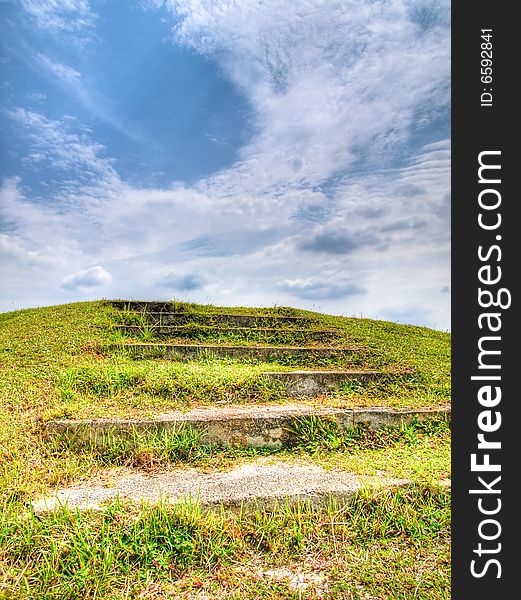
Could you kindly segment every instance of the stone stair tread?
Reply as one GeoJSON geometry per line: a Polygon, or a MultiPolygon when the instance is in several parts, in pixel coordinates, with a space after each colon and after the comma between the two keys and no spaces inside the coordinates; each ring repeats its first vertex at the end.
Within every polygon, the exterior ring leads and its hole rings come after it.
{"type": "Polygon", "coordinates": [[[315,406],[308,404],[285,403],[287,404],[257,404],[210,407],[200,407],[187,410],[174,410],[162,413],[147,418],[103,417],[92,419],[55,419],[47,422],[48,425],[53,424],[61,426],[76,426],[82,424],[129,424],[140,423],[145,424],[171,422],[210,421],[232,419],[274,419],[283,416],[333,416],[339,414],[356,414],[375,413],[399,415],[418,414],[427,414],[434,415],[450,413],[450,407],[434,407],[400,408],[377,406],[368,406],[348,408],[329,406],[315,406]]]}
{"type": "Polygon", "coordinates": [[[219,312],[185,311],[177,311],[173,310],[172,302],[166,301],[145,301],[113,300],[108,303],[115,308],[122,310],[126,308],[133,312],[143,312],[143,308],[152,307],[152,310],[145,310],[146,315],[150,315],[155,314],[192,316],[192,315],[212,318],[213,317],[240,317],[266,319],[294,320],[304,322],[316,320],[312,317],[296,315],[287,315],[279,313],[245,313],[219,312]]]}
{"type": "Polygon", "coordinates": [[[308,369],[304,370],[274,371],[267,371],[263,372],[263,375],[282,375],[290,376],[311,375],[372,375],[395,374],[401,374],[405,372],[401,371],[394,371],[372,370],[363,369],[365,370],[341,369],[334,370],[326,369],[308,369]]]}
{"type": "Polygon", "coordinates": [[[156,421],[162,422],[173,420],[187,421],[194,420],[208,420],[245,417],[252,418],[263,418],[277,415],[294,414],[331,414],[339,410],[347,410],[333,407],[316,407],[306,404],[285,403],[287,404],[257,404],[191,408],[187,410],[173,410],[143,419],[139,418],[106,417],[87,421],[80,419],[61,419],[49,421],[48,423],[71,424],[102,422],[107,423],[116,423],[139,422],[146,423],[156,421]]]}
{"type": "Polygon", "coordinates": [[[177,410],[159,414],[148,418],[102,418],[83,420],[51,420],[46,423],[46,429],[49,435],[66,435],[78,445],[89,440],[101,444],[103,435],[120,436],[126,437],[141,432],[176,430],[180,427],[189,426],[203,434],[202,443],[248,447],[280,447],[292,439],[290,430],[301,418],[310,416],[332,418],[336,423],[340,432],[349,430],[360,424],[376,429],[383,427],[397,427],[418,420],[450,416],[450,409],[446,407],[406,408],[397,409],[383,406],[348,408],[289,403],[276,405],[247,405],[197,408],[186,411],[177,410]]]}
{"type": "Polygon", "coordinates": [[[70,509],[101,509],[104,503],[120,498],[138,503],[145,502],[153,503],[164,502],[171,503],[191,499],[206,507],[224,507],[234,509],[253,507],[271,508],[277,504],[294,503],[300,501],[308,501],[315,505],[326,503],[331,497],[341,501],[349,501],[363,486],[402,487],[411,483],[405,479],[362,478],[353,472],[342,470],[326,470],[319,466],[311,464],[297,464],[285,461],[268,461],[260,459],[240,466],[225,472],[205,473],[193,468],[178,468],[152,474],[147,474],[130,469],[108,472],[89,481],[59,489],[53,494],[31,503],[35,512],[51,511],[65,505],[70,509]]]}
{"type": "Polygon", "coordinates": [[[316,320],[309,317],[272,314],[238,313],[212,313],[196,312],[154,311],[148,311],[144,314],[151,317],[155,316],[162,317],[177,317],[188,318],[192,317],[214,319],[212,318],[235,319],[270,320],[286,322],[308,323],[316,320]]]}
{"type": "Polygon", "coordinates": [[[282,345],[274,346],[266,344],[236,345],[224,343],[220,344],[205,344],[183,343],[142,342],[126,342],[122,344],[113,344],[113,346],[134,348],[135,347],[159,347],[197,349],[207,349],[211,350],[222,349],[266,349],[280,351],[322,351],[367,351],[368,348],[357,346],[294,346],[282,345]]]}
{"type": "Polygon", "coordinates": [[[352,369],[346,370],[324,370],[299,370],[277,371],[266,371],[262,373],[262,376],[271,381],[284,385],[286,394],[291,397],[314,397],[336,389],[340,389],[342,385],[346,384],[353,380],[364,382],[386,377],[394,377],[412,374],[408,371],[376,370],[356,370],[352,369]]]}
{"type": "MultiPolygon", "coordinates": [[[[287,329],[281,328],[259,327],[254,328],[250,327],[226,327],[210,325],[187,324],[185,325],[151,325],[149,329],[159,331],[163,330],[170,331],[187,331],[191,330],[212,331],[235,332],[235,331],[257,333],[261,332],[264,333],[300,334],[321,333],[325,334],[329,333],[333,334],[338,332],[333,329],[301,329],[291,328],[287,329]]],[[[120,330],[142,331],[144,327],[139,325],[123,325],[119,324],[114,327],[120,330]]]]}

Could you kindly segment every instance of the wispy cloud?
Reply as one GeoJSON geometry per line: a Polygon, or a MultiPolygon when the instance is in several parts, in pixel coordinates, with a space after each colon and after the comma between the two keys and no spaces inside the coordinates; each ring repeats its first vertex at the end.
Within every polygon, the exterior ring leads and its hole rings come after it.
{"type": "Polygon", "coordinates": [[[39,69],[47,73],[54,79],[85,108],[95,117],[101,121],[108,124],[122,134],[135,141],[144,141],[142,134],[137,131],[136,127],[123,122],[121,118],[114,114],[114,108],[110,106],[112,104],[100,92],[96,90],[92,82],[86,84],[83,80],[82,73],[73,67],[53,60],[45,54],[38,52],[33,56],[39,69]]]}
{"type": "Polygon", "coordinates": [[[83,126],[80,134],[75,118],[65,117],[60,120],[50,119],[39,113],[19,107],[8,112],[12,119],[18,123],[30,142],[31,151],[26,158],[26,162],[41,163],[45,166],[63,171],[68,174],[66,186],[69,191],[71,187],[79,188],[86,185],[103,184],[106,189],[110,187],[117,187],[120,183],[119,177],[111,164],[111,160],[102,156],[105,150],[104,146],[92,141],[89,130],[83,126]]]}
{"type": "Polygon", "coordinates": [[[296,3],[273,0],[260,5],[256,2],[216,2],[210,0],[166,2],[180,19],[174,30],[175,39],[218,61],[227,74],[248,97],[257,114],[260,133],[242,152],[241,179],[252,178],[256,184],[318,183],[352,165],[362,152],[365,161],[373,166],[386,164],[394,146],[406,143],[420,118],[428,122],[429,116],[448,104],[449,92],[449,5],[446,1],[433,9],[436,17],[419,26],[413,9],[419,5],[398,0],[374,3],[306,0],[296,3]]]}
{"type": "Polygon", "coordinates": [[[20,0],[21,7],[32,21],[37,28],[53,32],[79,32],[91,27],[95,21],[95,15],[88,0],[20,0]]]}
{"type": "Polygon", "coordinates": [[[20,264],[35,265],[47,265],[47,267],[52,266],[53,261],[49,260],[50,256],[45,256],[45,251],[41,247],[37,249],[33,250],[27,247],[22,240],[14,236],[0,233],[0,255],[3,255],[6,260],[10,260],[20,264]]]}
{"type": "Polygon", "coordinates": [[[57,77],[64,82],[75,87],[80,85],[81,79],[81,73],[72,67],[52,61],[47,55],[41,53],[37,53],[36,58],[40,64],[42,66],[47,69],[57,77]]]}

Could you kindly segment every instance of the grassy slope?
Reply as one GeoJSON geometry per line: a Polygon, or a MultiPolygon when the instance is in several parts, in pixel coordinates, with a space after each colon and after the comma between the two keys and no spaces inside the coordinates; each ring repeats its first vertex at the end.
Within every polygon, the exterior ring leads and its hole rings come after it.
{"type": "MultiPolygon", "coordinates": [[[[107,522],[95,515],[19,520],[26,501],[36,493],[81,477],[102,464],[106,457],[63,451],[42,442],[39,422],[55,416],[91,416],[95,414],[143,412],[143,406],[157,410],[172,406],[171,394],[177,397],[176,406],[223,401],[239,402],[245,387],[249,401],[280,400],[280,394],[259,384],[259,372],[267,366],[239,365],[228,360],[180,366],[158,361],[133,361],[128,358],[101,356],[92,347],[114,339],[107,327],[114,313],[97,302],[68,305],[0,314],[0,496],[5,511],[0,526],[0,567],[4,572],[4,584],[0,583],[0,597],[42,598],[111,597],[147,598],[194,597],[197,589],[205,590],[209,597],[291,597],[318,597],[314,593],[328,585],[333,597],[358,598],[382,597],[407,599],[418,585],[423,598],[448,598],[448,514],[446,492],[412,491],[424,499],[412,507],[395,496],[378,498],[377,506],[396,505],[397,525],[386,517],[379,526],[378,513],[371,512],[361,498],[360,510],[372,535],[349,533],[353,515],[335,519],[349,524],[327,535],[313,525],[332,517],[325,514],[317,518],[302,517],[302,526],[289,526],[283,512],[271,516],[272,522],[252,525],[247,519],[230,525],[239,540],[228,555],[225,551],[230,540],[215,527],[209,537],[215,554],[193,550],[187,559],[167,557],[154,564],[152,549],[161,542],[140,522],[116,516],[107,522]],[[300,569],[299,563],[310,561],[317,573],[317,556],[322,556],[328,576],[325,584],[312,580],[308,588],[295,590],[286,575],[258,576],[274,559],[277,555],[291,572],[300,569]],[[128,555],[138,531],[151,536],[149,554],[136,548],[128,555]],[[98,556],[108,531],[117,540],[104,548],[105,558],[98,556]],[[353,573],[349,583],[344,585],[342,571],[353,573]],[[425,527],[425,513],[431,514],[430,526],[425,527]],[[414,560],[419,552],[425,569],[414,560]],[[371,553],[371,561],[362,562],[371,553]]],[[[382,369],[393,365],[415,369],[414,382],[396,382],[364,391],[348,389],[328,400],[342,404],[441,405],[449,402],[449,335],[425,329],[375,321],[318,316],[321,321],[342,331],[347,341],[379,350],[367,366],[382,369]]],[[[448,430],[442,426],[432,431],[402,431],[392,443],[378,444],[378,440],[361,440],[359,446],[312,446],[295,449],[291,455],[300,460],[312,459],[327,467],[341,466],[369,473],[380,471],[425,482],[448,475],[449,455],[448,430]]],[[[162,517],[177,535],[185,536],[194,547],[210,525],[204,518],[187,528],[173,511],[162,517]]],[[[226,468],[240,460],[250,460],[256,453],[218,452],[195,457],[195,464],[205,468],[226,468]]],[[[145,511],[145,518],[154,520],[155,511],[145,511]]]]}
{"type": "MultiPolygon", "coordinates": [[[[7,402],[18,409],[25,404],[30,411],[37,407],[42,417],[81,417],[139,413],[221,402],[279,401],[284,399],[280,391],[260,378],[262,370],[287,369],[291,367],[274,364],[242,364],[234,361],[212,360],[182,364],[160,360],[134,360],[123,352],[104,356],[91,349],[122,338],[108,327],[115,314],[111,309],[92,303],[77,304],[0,314],[0,361],[3,365],[0,380],[7,402]]],[[[348,386],[323,401],[348,407],[357,405],[424,406],[448,405],[450,396],[450,338],[448,334],[422,328],[361,319],[344,319],[300,311],[299,314],[312,314],[319,323],[336,329],[339,343],[367,346],[371,351],[357,367],[388,370],[411,368],[414,375],[382,382],[376,382],[361,390],[357,385],[348,386]]],[[[338,368],[338,364],[319,364],[319,368],[338,368]]]]}
{"type": "MultiPolygon", "coordinates": [[[[41,443],[40,423],[52,417],[87,417],[109,415],[150,414],[158,410],[219,402],[282,401],[281,392],[266,385],[259,376],[262,369],[289,368],[273,365],[251,365],[219,360],[181,364],[158,360],[136,361],[124,356],[103,356],[92,349],[112,339],[114,335],[109,326],[114,317],[113,310],[99,302],[67,305],[0,314],[0,464],[5,473],[0,487],[23,497],[25,489],[57,484],[85,471],[85,464],[70,453],[63,454],[59,460],[49,460],[49,449],[41,443]]],[[[360,405],[422,406],[445,405],[449,400],[449,335],[427,329],[376,321],[313,315],[319,320],[337,328],[353,343],[378,349],[367,366],[373,368],[406,367],[414,369],[414,377],[360,389],[355,387],[320,400],[347,406],[360,405]]],[[[251,312],[253,309],[224,309],[235,312],[251,312]]],[[[314,315],[291,309],[292,313],[314,315]]]]}

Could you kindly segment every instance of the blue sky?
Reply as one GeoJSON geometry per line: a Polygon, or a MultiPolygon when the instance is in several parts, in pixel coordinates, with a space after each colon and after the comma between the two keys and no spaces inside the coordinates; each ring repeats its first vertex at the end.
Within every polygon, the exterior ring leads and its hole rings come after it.
{"type": "Polygon", "coordinates": [[[347,0],[183,1],[0,0],[2,29],[0,95],[0,266],[2,281],[1,310],[105,297],[172,298],[227,304],[265,305],[286,304],[346,315],[361,315],[446,329],[450,328],[450,3],[425,0],[351,1],[347,0]]]}

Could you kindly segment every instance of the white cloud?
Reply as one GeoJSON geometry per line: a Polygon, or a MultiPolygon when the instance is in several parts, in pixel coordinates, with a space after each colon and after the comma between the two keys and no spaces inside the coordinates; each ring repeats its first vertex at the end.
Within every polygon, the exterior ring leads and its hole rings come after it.
{"type": "Polygon", "coordinates": [[[73,273],[63,278],[60,286],[65,289],[83,291],[89,291],[109,284],[112,280],[112,275],[99,265],[73,273]]]}
{"type": "Polygon", "coordinates": [[[64,82],[74,86],[79,86],[81,79],[81,73],[70,66],[52,61],[49,57],[39,52],[36,56],[38,61],[42,66],[50,71],[57,77],[64,82]]]}
{"type": "Polygon", "coordinates": [[[97,185],[103,185],[105,189],[115,190],[121,185],[119,177],[111,164],[111,160],[102,156],[105,150],[103,145],[93,142],[89,130],[85,128],[79,134],[76,120],[71,117],[65,117],[60,120],[52,120],[39,113],[19,107],[9,112],[10,116],[18,123],[29,139],[31,151],[26,161],[42,162],[47,166],[62,170],[68,174],[67,191],[71,192],[71,185],[76,188],[97,185]]]}
{"type": "Polygon", "coordinates": [[[25,257],[26,266],[33,264],[36,256],[40,260],[45,261],[56,268],[66,263],[73,253],[73,243],[66,231],[67,227],[71,228],[73,218],[65,216],[58,206],[52,206],[42,203],[32,202],[26,199],[20,190],[18,178],[10,178],[5,180],[0,188],[0,213],[2,220],[6,225],[9,233],[6,237],[6,245],[12,249],[17,248],[16,255],[18,261],[25,257]]]}
{"type": "Polygon", "coordinates": [[[424,32],[413,20],[410,6],[401,0],[371,3],[305,0],[297,3],[273,0],[261,4],[254,1],[173,0],[166,3],[181,20],[175,27],[175,39],[216,60],[231,79],[247,96],[257,114],[259,133],[242,151],[243,163],[234,167],[234,171],[246,185],[249,179],[254,189],[298,183],[315,184],[350,166],[362,150],[373,164],[385,164],[390,147],[407,140],[418,121],[448,105],[449,92],[450,42],[448,25],[449,3],[439,4],[438,11],[446,26],[435,26],[424,32]]]}
{"type": "Polygon", "coordinates": [[[48,255],[46,256],[45,248],[40,248],[33,250],[27,247],[21,239],[15,236],[0,233],[0,255],[3,255],[7,260],[11,260],[29,265],[36,265],[40,264],[45,265],[49,265],[53,262],[48,255]]]}

